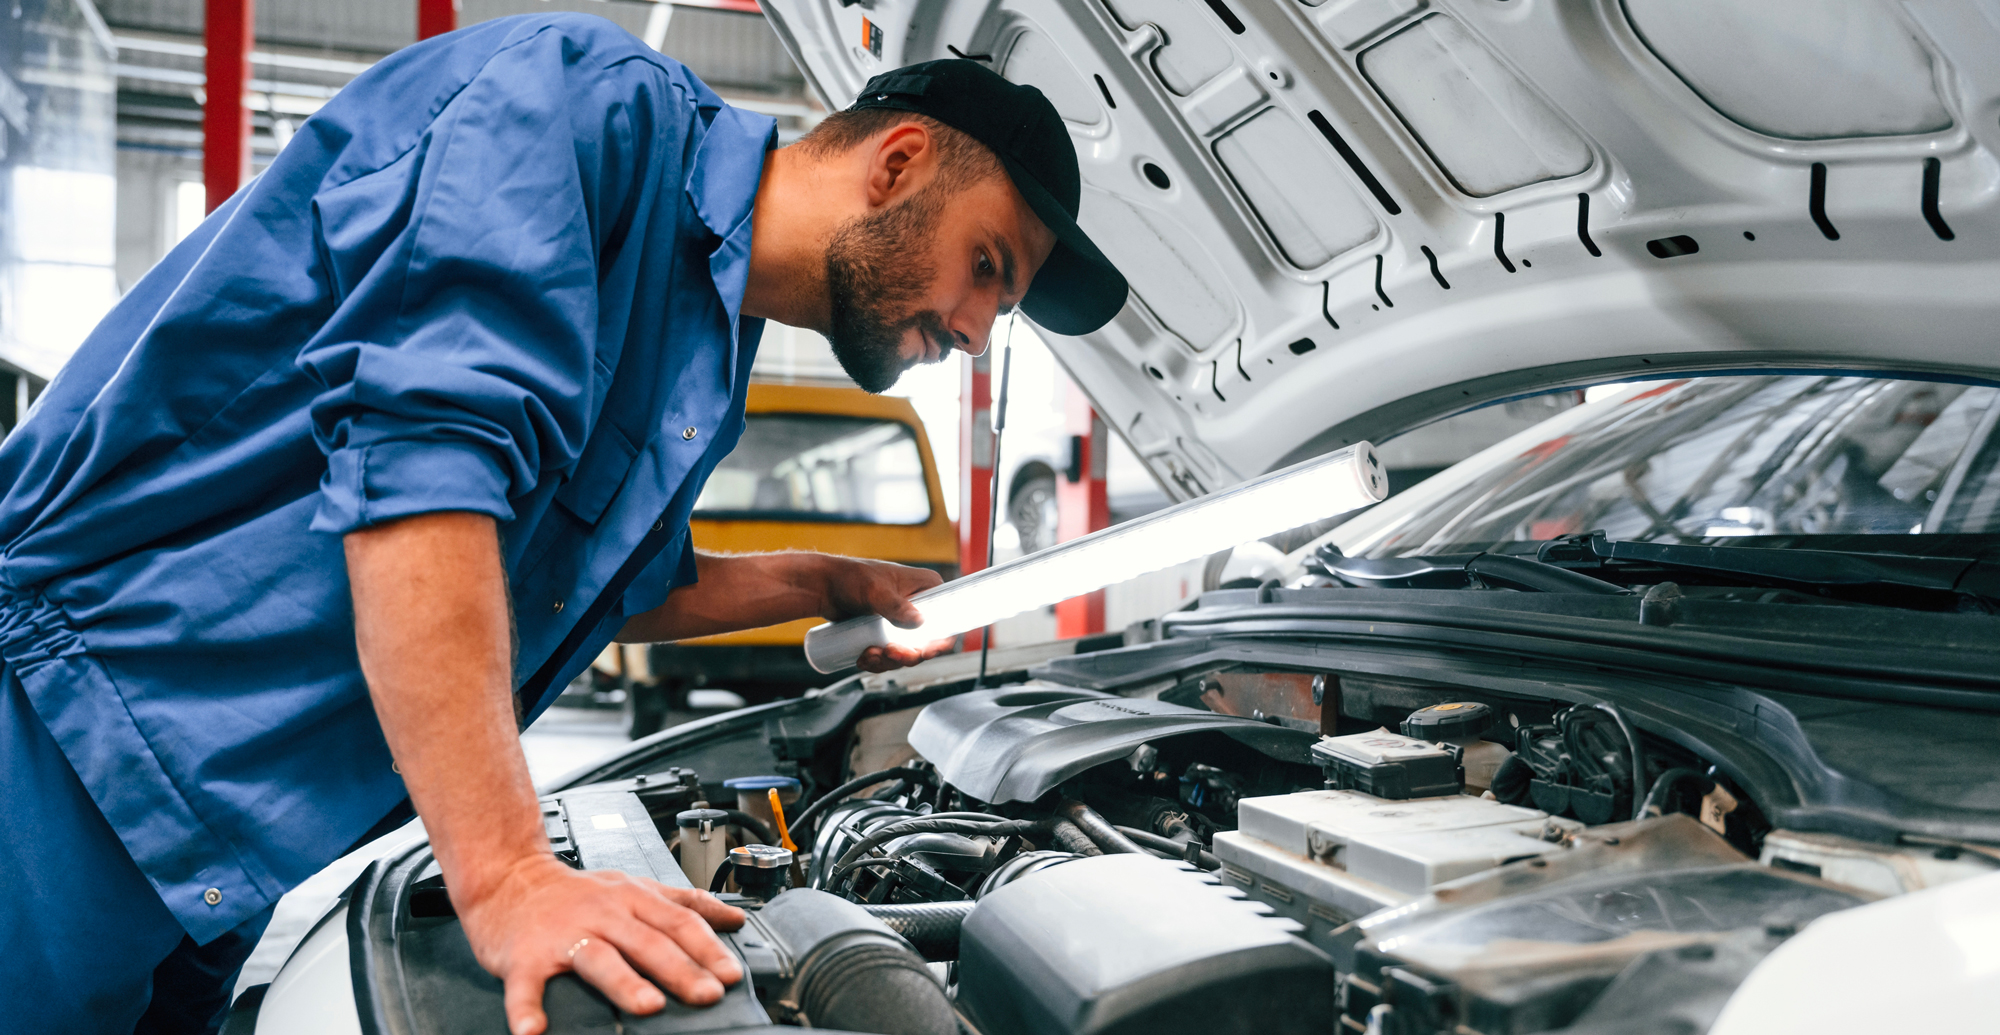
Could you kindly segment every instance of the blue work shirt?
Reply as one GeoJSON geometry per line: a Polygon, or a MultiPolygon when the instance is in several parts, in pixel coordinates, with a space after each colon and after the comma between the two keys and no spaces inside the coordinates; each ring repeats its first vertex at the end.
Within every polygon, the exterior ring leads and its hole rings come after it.
{"type": "Polygon", "coordinates": [[[543,667],[645,537],[672,539],[556,670],[547,692],[525,706],[524,724],[600,651],[628,616],[654,608],[695,574],[685,524],[702,483],[742,432],[744,387],[763,321],[741,317],[755,196],[775,122],[727,106],[683,67],[598,17],[551,13],[492,21],[402,50],[361,75],[304,125],[276,161],[179,244],[98,326],[0,451],[0,656],[141,869],[195,941],[205,942],[253,916],[337,855],[405,798],[358,667],[342,534],[422,512],[472,511],[497,519],[518,634],[517,684],[543,667]]]}

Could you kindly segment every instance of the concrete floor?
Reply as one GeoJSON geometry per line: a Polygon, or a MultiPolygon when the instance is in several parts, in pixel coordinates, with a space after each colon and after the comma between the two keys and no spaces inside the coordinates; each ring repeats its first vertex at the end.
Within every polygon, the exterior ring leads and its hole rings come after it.
{"type": "MultiPolygon", "coordinates": [[[[271,924],[244,967],[237,984],[238,990],[269,981],[300,940],[370,862],[423,836],[420,820],[345,856],[286,895],[277,905],[271,924]]],[[[552,708],[522,735],[522,743],[531,777],[539,787],[623,748],[628,742],[622,730],[622,715],[616,710],[552,708]]]]}

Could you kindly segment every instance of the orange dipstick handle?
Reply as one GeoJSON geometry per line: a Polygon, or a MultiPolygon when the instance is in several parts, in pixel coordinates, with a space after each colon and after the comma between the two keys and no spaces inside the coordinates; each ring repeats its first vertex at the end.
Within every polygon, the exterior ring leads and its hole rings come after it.
{"type": "Polygon", "coordinates": [[[787,823],[779,793],[775,787],[767,789],[768,801],[775,819],[779,840],[782,847],[795,853],[798,849],[789,835],[787,823]]]}

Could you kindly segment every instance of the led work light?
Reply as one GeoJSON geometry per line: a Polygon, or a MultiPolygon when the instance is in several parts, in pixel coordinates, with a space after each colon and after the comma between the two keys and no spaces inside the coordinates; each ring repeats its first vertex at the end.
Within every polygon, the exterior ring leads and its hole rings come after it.
{"type": "Polygon", "coordinates": [[[1177,564],[1379,502],[1386,496],[1386,477],[1371,444],[1363,442],[1112,528],[1105,529],[942,585],[911,598],[924,619],[916,629],[899,628],[875,615],[814,627],[806,634],[804,646],[808,661],[821,674],[852,668],[867,647],[894,643],[916,647],[1177,564]]]}

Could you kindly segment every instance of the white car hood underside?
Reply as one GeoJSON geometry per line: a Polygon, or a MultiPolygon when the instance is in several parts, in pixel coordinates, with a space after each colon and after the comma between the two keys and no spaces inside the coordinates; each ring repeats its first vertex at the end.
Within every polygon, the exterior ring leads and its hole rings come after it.
{"type": "Polygon", "coordinates": [[[1484,402],[1559,387],[1681,371],[1829,368],[1990,379],[2000,367],[2000,0],[1323,0],[762,0],[780,35],[830,106],[845,106],[874,73],[955,53],[989,61],[1007,78],[1040,87],[1069,124],[1086,184],[1079,221],[1132,282],[1127,308],[1101,332],[1050,344],[1102,413],[1177,497],[1193,496],[1361,438],[1379,438],[1484,402]]]}

